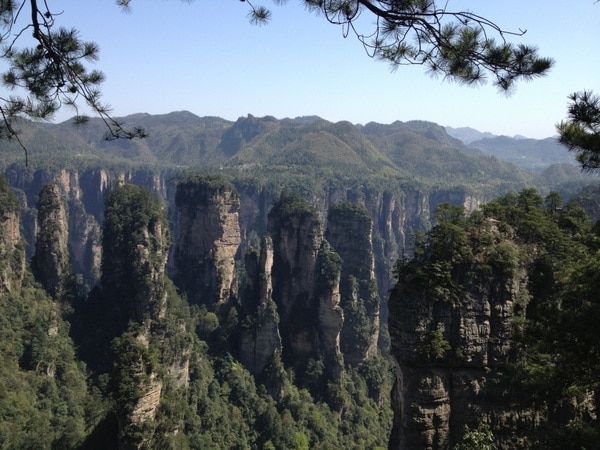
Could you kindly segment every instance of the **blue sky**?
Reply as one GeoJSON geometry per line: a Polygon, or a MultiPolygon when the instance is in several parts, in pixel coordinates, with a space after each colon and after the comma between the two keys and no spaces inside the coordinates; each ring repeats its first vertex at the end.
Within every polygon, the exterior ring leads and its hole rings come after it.
{"type": "MultiPolygon", "coordinates": [[[[537,45],[541,55],[553,57],[557,65],[547,77],[518,85],[516,92],[507,97],[490,84],[472,88],[429,77],[420,66],[400,67],[393,73],[387,64],[371,60],[352,36],[344,39],[341,29],[308,12],[295,0],[278,7],[270,0],[254,0],[272,9],[272,21],[266,26],[251,25],[247,18],[247,5],[239,0],[199,0],[189,3],[173,0],[133,0],[131,13],[125,14],[110,0],[64,0],[50,5],[64,10],[59,22],[79,29],[82,38],[98,42],[101,52],[96,67],[106,74],[103,99],[111,105],[116,117],[144,111],[155,115],[185,109],[201,116],[217,116],[232,120],[250,114],[257,116],[272,115],[278,118],[316,114],[331,121],[346,120],[356,123],[426,120],[453,127],[467,126],[497,134],[544,138],[555,134],[555,124],[565,117],[567,95],[576,90],[593,89],[600,92],[598,47],[600,40],[600,5],[591,0],[552,1],[544,0],[448,0],[448,8],[456,10],[469,9],[492,20],[506,30],[528,29],[526,35],[513,41],[537,45]]],[[[73,113],[65,110],[56,117],[62,121],[73,113]]]]}

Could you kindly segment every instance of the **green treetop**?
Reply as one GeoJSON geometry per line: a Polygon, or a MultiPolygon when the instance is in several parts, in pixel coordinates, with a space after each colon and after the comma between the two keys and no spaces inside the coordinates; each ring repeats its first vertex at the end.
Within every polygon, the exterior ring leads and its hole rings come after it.
{"type": "Polygon", "coordinates": [[[578,160],[584,170],[591,171],[600,170],[600,97],[589,91],[584,91],[571,94],[569,97],[570,101],[568,108],[568,120],[564,121],[556,126],[560,135],[559,139],[561,143],[565,144],[569,150],[575,152],[578,160]]]}

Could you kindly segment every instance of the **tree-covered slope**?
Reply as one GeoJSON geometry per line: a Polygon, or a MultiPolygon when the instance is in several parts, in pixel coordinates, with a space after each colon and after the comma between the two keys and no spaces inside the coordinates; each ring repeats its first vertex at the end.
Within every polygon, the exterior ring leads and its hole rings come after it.
{"type": "MultiPolygon", "coordinates": [[[[335,177],[343,173],[345,177],[361,178],[378,177],[439,183],[465,183],[493,185],[504,183],[531,183],[532,177],[512,166],[468,149],[459,141],[449,136],[442,127],[428,122],[398,122],[388,125],[371,123],[364,126],[344,122],[332,123],[318,118],[276,119],[270,116],[259,118],[250,115],[231,122],[213,117],[198,117],[188,112],[175,112],[163,115],[138,114],[119,119],[125,124],[142,128],[147,135],[144,139],[126,140],[105,140],[106,130],[99,119],[91,119],[86,125],[76,126],[70,121],[55,125],[38,123],[21,122],[21,140],[33,165],[56,164],[74,168],[92,164],[114,164],[177,168],[200,167],[209,168],[230,167],[247,171],[268,168],[275,170],[285,167],[294,172],[335,177]]],[[[4,164],[24,161],[24,152],[16,142],[4,148],[4,164]]]]}

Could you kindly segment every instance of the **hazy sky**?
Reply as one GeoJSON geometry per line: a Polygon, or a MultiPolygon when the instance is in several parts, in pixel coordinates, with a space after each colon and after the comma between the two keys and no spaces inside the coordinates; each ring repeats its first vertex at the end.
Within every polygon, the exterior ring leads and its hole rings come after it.
{"type": "MultiPolygon", "coordinates": [[[[448,0],[448,9],[459,10],[469,9],[492,20],[506,30],[528,29],[525,36],[512,40],[538,46],[541,55],[553,57],[557,65],[547,77],[518,85],[516,92],[507,97],[490,84],[472,88],[429,77],[421,66],[400,67],[393,73],[387,64],[369,59],[358,41],[351,36],[344,38],[341,29],[308,12],[295,0],[278,7],[270,0],[254,0],[272,9],[272,21],[266,26],[251,25],[247,18],[247,4],[238,0],[199,0],[189,3],[176,0],[133,0],[131,14],[124,13],[110,0],[64,0],[48,3],[65,10],[60,18],[61,24],[78,28],[82,38],[98,42],[101,52],[96,67],[106,74],[103,99],[111,105],[116,117],[144,111],[155,115],[184,109],[200,116],[217,116],[232,120],[245,115],[287,117],[318,115],[331,121],[346,120],[356,123],[426,120],[453,127],[467,126],[492,133],[540,138],[554,135],[556,123],[565,117],[568,93],[591,88],[600,93],[598,47],[600,43],[600,5],[591,0],[448,0]]],[[[72,112],[60,113],[57,119],[65,120],[72,112]]]]}

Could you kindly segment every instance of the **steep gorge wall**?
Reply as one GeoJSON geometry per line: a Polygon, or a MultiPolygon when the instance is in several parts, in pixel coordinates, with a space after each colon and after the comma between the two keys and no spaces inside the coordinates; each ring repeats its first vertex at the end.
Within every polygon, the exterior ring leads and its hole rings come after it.
{"type": "Polygon", "coordinates": [[[19,199],[23,234],[27,245],[27,254],[29,258],[35,253],[35,244],[39,228],[36,207],[38,197],[44,186],[52,184],[57,187],[67,219],[69,256],[74,274],[79,276],[83,289],[90,289],[99,281],[101,258],[101,229],[104,218],[104,198],[106,193],[115,187],[127,183],[137,184],[148,187],[157,195],[166,198],[169,190],[168,175],[145,170],[135,171],[117,171],[99,168],[83,170],[51,169],[33,169],[17,166],[10,166],[5,172],[5,176],[19,199]]]}
{"type": "MultiPolygon", "coordinates": [[[[157,171],[146,169],[115,170],[98,168],[81,170],[51,169],[33,169],[17,166],[11,166],[4,172],[21,203],[21,217],[23,234],[26,242],[28,258],[33,255],[37,230],[35,205],[42,187],[47,184],[57,184],[63,198],[69,226],[69,240],[68,244],[73,272],[81,278],[85,289],[90,289],[99,280],[101,255],[100,239],[105,195],[112,188],[127,183],[145,186],[166,202],[168,215],[175,242],[179,241],[180,227],[175,198],[177,177],[169,171],[157,171]]],[[[468,211],[482,202],[483,198],[474,196],[462,189],[419,190],[398,188],[387,190],[360,186],[351,188],[339,187],[327,187],[323,192],[309,199],[326,226],[327,214],[330,205],[345,200],[364,206],[373,219],[372,241],[375,258],[375,270],[380,296],[385,299],[391,287],[392,269],[396,260],[405,250],[411,248],[414,231],[430,228],[430,214],[440,202],[445,201],[465,205],[468,211]]],[[[256,245],[267,232],[268,214],[281,188],[238,181],[234,178],[233,183],[238,191],[239,215],[240,250],[236,258],[241,260],[247,248],[253,240],[256,245]]],[[[169,274],[175,273],[174,245],[168,263],[169,274]]],[[[387,314],[385,304],[381,312],[382,323],[386,322],[387,314]]]]}

